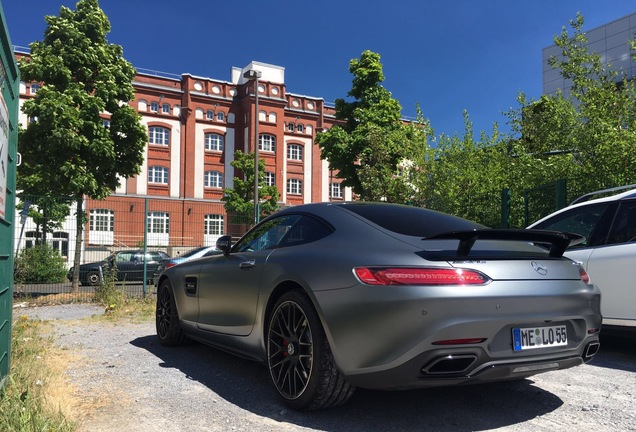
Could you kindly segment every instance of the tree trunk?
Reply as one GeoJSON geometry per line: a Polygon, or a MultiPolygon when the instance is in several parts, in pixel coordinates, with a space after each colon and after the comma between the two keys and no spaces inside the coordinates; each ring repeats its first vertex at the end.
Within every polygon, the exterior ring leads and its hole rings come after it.
{"type": "Polygon", "coordinates": [[[83,197],[81,196],[75,200],[77,205],[76,212],[76,235],[75,242],[74,265],[73,278],[71,292],[75,293],[79,291],[79,287],[81,252],[81,247],[83,239],[84,216],[83,209],[83,197]]]}

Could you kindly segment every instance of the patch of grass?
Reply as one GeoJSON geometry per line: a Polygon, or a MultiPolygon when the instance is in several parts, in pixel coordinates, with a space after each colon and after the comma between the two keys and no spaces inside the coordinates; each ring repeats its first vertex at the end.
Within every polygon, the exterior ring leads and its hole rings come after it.
{"type": "Polygon", "coordinates": [[[59,374],[52,372],[46,361],[47,354],[52,345],[51,340],[43,336],[42,322],[30,320],[26,317],[21,317],[14,321],[12,331],[11,364],[10,374],[0,397],[0,430],[7,432],[55,431],[59,432],[76,431],[76,426],[64,413],[65,409],[59,400],[52,396],[60,387],[59,374]]]}
{"type": "Polygon", "coordinates": [[[125,296],[123,299],[115,304],[110,304],[106,306],[106,313],[100,316],[96,316],[92,319],[112,321],[118,321],[123,320],[134,323],[140,323],[154,320],[155,316],[156,300],[154,297],[145,297],[147,298],[125,296]]]}

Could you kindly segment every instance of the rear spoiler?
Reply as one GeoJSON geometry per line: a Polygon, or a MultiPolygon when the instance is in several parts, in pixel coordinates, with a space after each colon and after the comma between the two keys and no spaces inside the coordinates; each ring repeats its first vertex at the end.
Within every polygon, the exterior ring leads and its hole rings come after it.
{"type": "Polygon", "coordinates": [[[585,238],[577,234],[545,230],[523,229],[483,229],[476,230],[452,231],[429,237],[422,238],[422,240],[459,240],[457,251],[458,257],[467,257],[472,248],[477,240],[496,240],[523,241],[545,245],[549,245],[549,257],[560,258],[568,247],[583,242],[585,238]]]}

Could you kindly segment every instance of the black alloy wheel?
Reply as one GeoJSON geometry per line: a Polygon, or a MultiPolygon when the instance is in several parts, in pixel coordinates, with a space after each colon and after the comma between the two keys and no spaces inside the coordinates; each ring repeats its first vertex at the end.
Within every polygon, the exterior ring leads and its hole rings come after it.
{"type": "Polygon", "coordinates": [[[158,289],[156,307],[156,332],[161,344],[167,346],[182,345],[189,341],[183,332],[180,323],[177,310],[173,292],[170,282],[168,280],[164,280],[158,289]]]}
{"type": "Polygon", "coordinates": [[[271,380],[285,403],[292,408],[308,410],[326,408],[340,405],[348,400],[354,389],[346,380],[335,364],[330,347],[319,319],[311,303],[303,293],[298,291],[291,291],[283,295],[276,304],[271,315],[267,329],[267,362],[271,380]]]}

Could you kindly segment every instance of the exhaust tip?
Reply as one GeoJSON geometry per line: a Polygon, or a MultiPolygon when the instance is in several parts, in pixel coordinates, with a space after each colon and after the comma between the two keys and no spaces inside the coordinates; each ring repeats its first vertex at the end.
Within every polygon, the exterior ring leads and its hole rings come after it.
{"type": "Polygon", "coordinates": [[[431,361],[421,369],[421,374],[448,374],[465,372],[475,361],[477,357],[471,354],[465,355],[449,355],[436,358],[431,361]]]}
{"type": "Polygon", "coordinates": [[[586,359],[592,357],[597,353],[600,348],[600,343],[596,342],[592,342],[587,345],[587,346],[585,350],[585,357],[586,359]]]}

